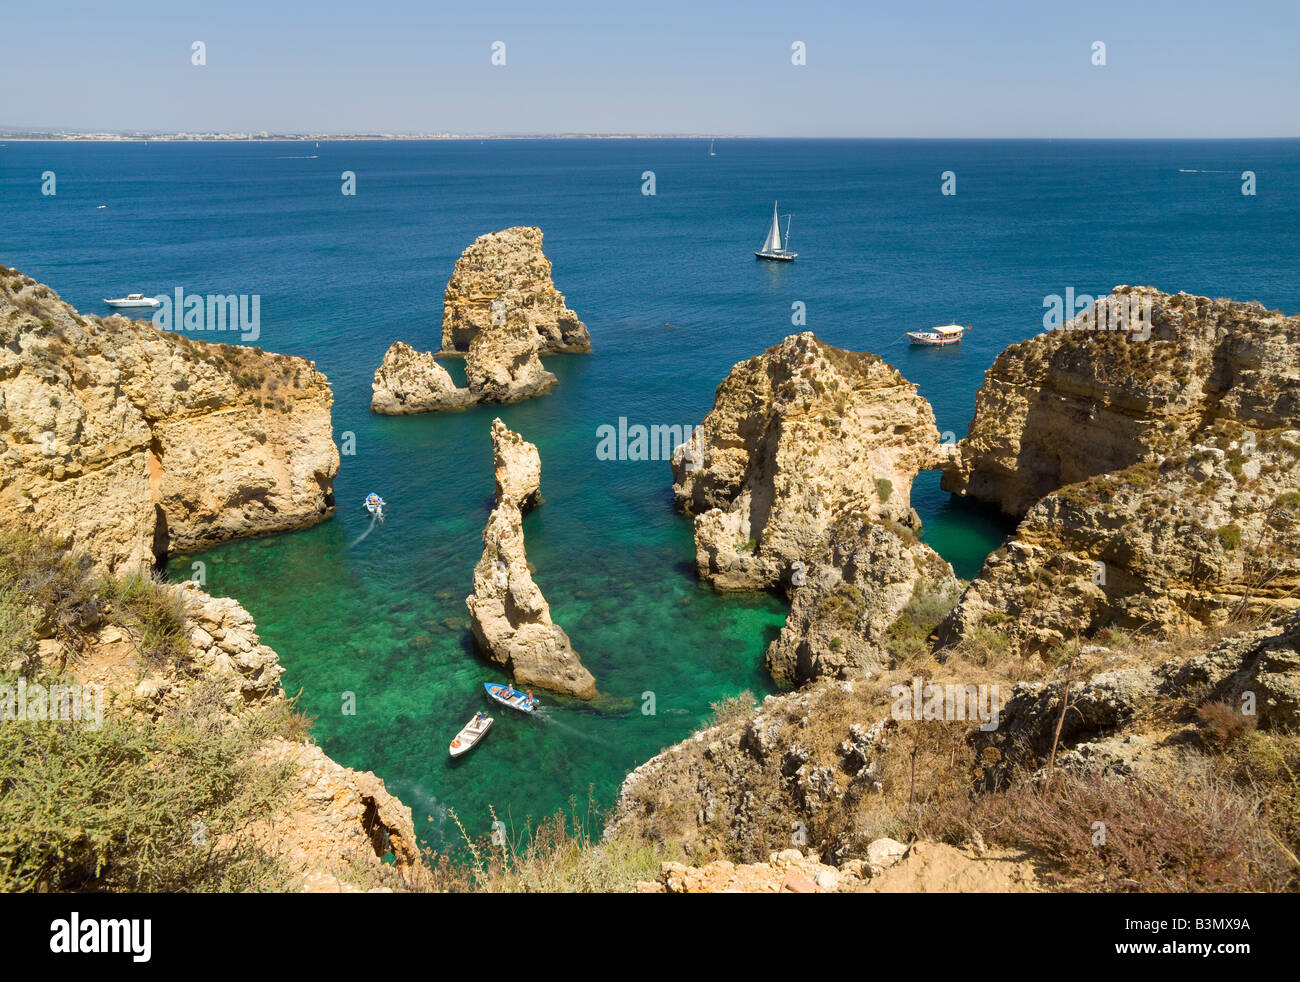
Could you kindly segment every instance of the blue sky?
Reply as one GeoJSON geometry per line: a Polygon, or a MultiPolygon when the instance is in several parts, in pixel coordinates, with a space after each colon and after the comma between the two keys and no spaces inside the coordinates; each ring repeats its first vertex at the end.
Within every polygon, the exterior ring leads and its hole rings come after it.
{"type": "Polygon", "coordinates": [[[1144,0],[1080,2],[1003,0],[893,0],[889,3],[749,2],[457,2],[418,0],[301,4],[236,0],[46,0],[8,3],[0,15],[7,41],[0,65],[0,125],[108,129],[202,130],[708,133],[764,136],[1077,137],[1300,136],[1300,0],[1144,0]],[[1107,66],[1091,65],[1092,42],[1106,42],[1107,66]],[[506,42],[506,66],[491,65],[491,43],[506,42]],[[806,42],[807,65],[791,65],[792,42],[806,42]],[[191,65],[191,43],[206,43],[207,65],[191,65]]]}

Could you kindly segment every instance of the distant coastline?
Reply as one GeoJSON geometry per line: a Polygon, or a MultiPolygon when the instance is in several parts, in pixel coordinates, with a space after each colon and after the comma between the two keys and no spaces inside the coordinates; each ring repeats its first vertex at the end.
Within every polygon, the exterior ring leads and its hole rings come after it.
{"type": "Polygon", "coordinates": [[[9,142],[291,142],[428,141],[574,139],[681,139],[687,140],[748,138],[733,135],[703,134],[573,133],[499,134],[415,133],[357,133],[337,134],[255,132],[215,132],[193,133],[186,132],[112,131],[93,132],[27,129],[23,128],[0,128],[0,139],[9,142]]]}

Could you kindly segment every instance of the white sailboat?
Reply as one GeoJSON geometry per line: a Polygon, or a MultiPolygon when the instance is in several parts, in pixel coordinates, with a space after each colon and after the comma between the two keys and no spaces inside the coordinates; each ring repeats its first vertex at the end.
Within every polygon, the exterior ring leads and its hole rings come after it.
{"type": "Polygon", "coordinates": [[[787,223],[785,239],[783,244],[779,224],[778,205],[774,202],[773,221],[761,250],[754,253],[756,258],[780,261],[792,261],[798,254],[788,251],[789,226],[792,215],[787,215],[787,223]]]}
{"type": "Polygon", "coordinates": [[[712,157],[717,156],[714,148],[714,142],[715,141],[711,140],[709,151],[709,156],[712,157]]]}

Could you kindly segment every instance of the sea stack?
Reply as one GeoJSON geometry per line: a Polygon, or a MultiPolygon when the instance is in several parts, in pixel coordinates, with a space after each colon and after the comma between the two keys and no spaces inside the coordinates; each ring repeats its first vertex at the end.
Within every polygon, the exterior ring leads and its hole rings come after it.
{"type": "Polygon", "coordinates": [[[466,600],[476,645],[493,661],[507,668],[516,684],[539,687],[583,699],[592,699],[597,693],[594,677],[583,667],[565,631],[552,621],[549,606],[532,577],[525,551],[521,513],[539,500],[540,460],[537,449],[497,419],[491,424],[496,482],[496,503],[483,534],[483,552],[473,574],[474,592],[466,600]]]}
{"type": "Polygon", "coordinates": [[[205,343],[116,315],[101,319],[80,315],[50,288],[0,266],[0,519],[52,537],[68,549],[84,549],[108,570],[140,569],[165,559],[169,553],[194,550],[234,538],[303,527],[331,514],[339,454],[332,437],[330,387],[311,361],[241,346],[205,343]]]}
{"type": "Polygon", "coordinates": [[[679,509],[694,516],[698,575],[722,590],[754,590],[790,584],[795,562],[811,563],[829,543],[831,528],[843,521],[891,523],[912,530],[920,527],[909,500],[912,481],[920,470],[939,465],[940,445],[932,408],[898,372],[875,355],[838,350],[805,331],[736,366],[717,389],[713,408],[689,440],[673,454],[674,498],[679,509]]]}
{"type": "Polygon", "coordinates": [[[539,227],[518,226],[480,236],[462,254],[456,263],[444,295],[442,347],[446,351],[468,352],[475,337],[501,317],[516,311],[538,338],[538,353],[590,352],[592,343],[586,327],[568,306],[552,281],[551,263],[542,251],[543,233],[539,227]]]}
{"type": "Polygon", "coordinates": [[[400,415],[466,408],[477,401],[468,388],[458,388],[447,371],[437,361],[432,353],[417,351],[404,341],[396,341],[389,348],[374,375],[371,408],[379,414],[400,415]]]}

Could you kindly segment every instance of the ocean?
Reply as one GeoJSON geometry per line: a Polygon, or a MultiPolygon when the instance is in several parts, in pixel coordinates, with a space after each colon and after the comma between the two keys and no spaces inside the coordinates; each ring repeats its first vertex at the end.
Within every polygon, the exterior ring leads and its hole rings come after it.
{"type": "MultiPolygon", "coordinates": [[[[599,426],[698,424],[730,366],[803,329],[836,346],[875,352],[896,366],[934,405],[940,430],[964,435],[984,373],[1000,350],[1042,330],[1045,297],[1104,293],[1124,283],[1259,301],[1292,314],[1300,309],[1300,141],[951,141],[719,140],[712,158],[705,139],[272,143],[8,143],[0,146],[0,261],[50,285],[83,313],[109,314],[101,298],[137,291],[260,295],[262,348],[311,358],[333,384],[335,436],[356,439],[335,483],[339,515],[318,527],[172,558],[167,575],[184,579],[202,561],[209,592],[239,598],[285,666],[284,686],[313,717],[318,741],[341,764],[375,771],[413,810],[418,830],[434,848],[459,839],[448,808],[476,835],[489,832],[492,810],[516,831],[573,801],[609,806],[627,770],[693,731],[720,698],[773,692],[761,655],[784,621],[784,601],[769,595],[719,595],[695,581],[690,520],[674,513],[667,462],[597,459],[599,426]],[[479,234],[517,224],[541,226],[557,286],[592,332],[593,353],[545,358],[561,382],[549,395],[517,405],[394,419],[369,413],[370,378],[392,340],[437,349],[444,288],[457,255],[479,234]],[[537,719],[502,711],[484,744],[452,764],[448,741],[485,701],[481,683],[502,676],[471,649],[465,604],[494,490],[489,425],[496,415],[541,449],[543,505],[523,522],[536,580],[606,698],[590,706],[547,697],[537,719]],[[756,262],[775,200],[791,219],[791,264],[756,262]],[[952,322],[974,326],[962,344],[940,349],[909,347],[904,331],[952,322]],[[387,522],[372,529],[360,502],[373,489],[390,503],[387,522]],[[343,171],[355,173],[356,195],[342,195],[343,171]],[[955,174],[956,195],[940,194],[944,172],[955,174]],[[1244,170],[1255,173],[1256,194],[1242,195],[1244,170]]],[[[913,490],[928,542],[969,578],[1009,530],[999,517],[940,493],[937,473],[924,473],[913,490]]]]}

